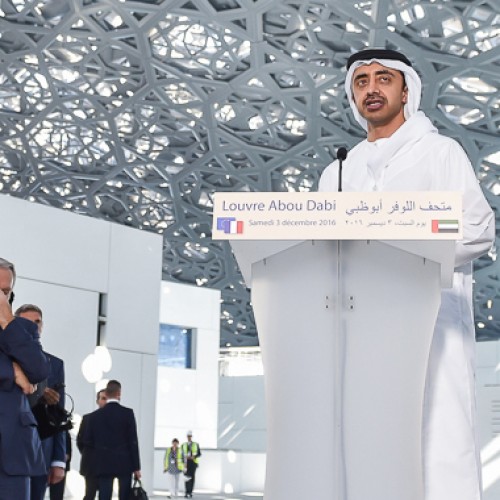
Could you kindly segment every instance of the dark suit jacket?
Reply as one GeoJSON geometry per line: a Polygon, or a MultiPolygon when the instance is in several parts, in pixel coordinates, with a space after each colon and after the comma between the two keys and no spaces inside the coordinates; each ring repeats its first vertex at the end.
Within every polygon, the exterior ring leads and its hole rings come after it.
{"type": "MultiPolygon", "coordinates": [[[[59,462],[66,463],[66,433],[63,431],[53,436],[47,438],[42,441],[42,446],[48,474],[51,463],[55,461],[59,462]]],[[[64,364],[63,360],[49,353],[44,352],[49,361],[50,369],[47,383],[47,387],[57,390],[60,396],[59,405],[64,408],[65,402],[64,384],[65,384],[64,364]]]]}
{"type": "Polygon", "coordinates": [[[90,459],[89,455],[90,451],[89,447],[85,448],[83,441],[83,437],[86,431],[85,430],[87,423],[88,419],[91,414],[85,414],[82,418],[76,440],[78,448],[81,454],[80,467],[80,474],[83,476],[89,476],[90,474],[89,465],[90,459]]]}
{"type": "Polygon", "coordinates": [[[108,402],[105,406],[87,415],[85,421],[80,440],[84,454],[87,454],[85,466],[87,475],[113,477],[124,476],[140,469],[140,464],[137,433],[136,422],[133,410],[122,406],[116,402],[108,402]]]}
{"type": "Polygon", "coordinates": [[[5,473],[11,475],[19,475],[23,476],[40,475],[45,474],[45,465],[40,441],[36,427],[36,421],[31,411],[28,400],[19,387],[15,384],[12,360],[17,361],[32,384],[39,382],[48,377],[49,365],[40,345],[36,325],[30,321],[22,318],[15,318],[4,330],[0,330],[0,452],[5,473]]]}

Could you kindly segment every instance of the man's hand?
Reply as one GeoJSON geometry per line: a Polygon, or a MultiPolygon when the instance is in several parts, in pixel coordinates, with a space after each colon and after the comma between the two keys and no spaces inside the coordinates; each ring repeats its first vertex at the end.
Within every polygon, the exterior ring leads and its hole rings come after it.
{"type": "Polygon", "coordinates": [[[31,384],[23,371],[17,362],[13,361],[14,379],[15,383],[20,387],[25,395],[33,394],[36,390],[36,385],[31,384]]]}
{"type": "Polygon", "coordinates": [[[64,468],[56,466],[51,466],[50,469],[48,477],[48,484],[54,484],[58,483],[63,480],[64,476],[65,476],[65,472],[64,468]]]}
{"type": "Polygon", "coordinates": [[[135,479],[140,480],[142,476],[140,470],[137,470],[136,472],[135,470],[133,474],[135,479]]]}
{"type": "Polygon", "coordinates": [[[48,387],[44,389],[43,397],[48,405],[54,405],[58,403],[60,399],[60,394],[55,390],[48,387]]]}
{"type": "Polygon", "coordinates": [[[11,307],[8,301],[8,296],[3,293],[0,293],[0,328],[5,329],[8,325],[14,318],[11,307]]]}

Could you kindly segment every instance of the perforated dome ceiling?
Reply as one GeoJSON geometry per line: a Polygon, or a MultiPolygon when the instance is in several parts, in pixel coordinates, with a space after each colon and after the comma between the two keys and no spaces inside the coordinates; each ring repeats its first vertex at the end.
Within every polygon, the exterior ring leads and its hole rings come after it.
{"type": "MultiPolygon", "coordinates": [[[[0,9],[0,191],[29,200],[163,234],[164,238],[163,278],[222,290],[221,345],[256,345],[258,341],[249,299],[228,244],[211,241],[212,192],[216,191],[314,191],[321,172],[339,146],[352,147],[364,135],[352,119],[342,87],[345,61],[352,52],[369,45],[396,48],[406,52],[424,78],[423,108],[443,133],[458,139],[467,150],[491,206],[498,208],[500,157],[500,1],[384,0],[374,1],[168,0],[1,0],[0,9]]],[[[477,332],[480,339],[497,338],[500,331],[499,276],[495,252],[476,263],[477,332]]]]}

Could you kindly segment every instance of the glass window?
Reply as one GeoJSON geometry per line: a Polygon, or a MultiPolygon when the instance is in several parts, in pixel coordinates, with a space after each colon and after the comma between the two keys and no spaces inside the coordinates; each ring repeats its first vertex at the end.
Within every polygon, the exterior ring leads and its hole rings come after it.
{"type": "Polygon", "coordinates": [[[193,346],[194,334],[193,330],[184,327],[166,324],[160,324],[159,346],[158,357],[158,366],[178,368],[195,368],[194,363],[193,346]]]}

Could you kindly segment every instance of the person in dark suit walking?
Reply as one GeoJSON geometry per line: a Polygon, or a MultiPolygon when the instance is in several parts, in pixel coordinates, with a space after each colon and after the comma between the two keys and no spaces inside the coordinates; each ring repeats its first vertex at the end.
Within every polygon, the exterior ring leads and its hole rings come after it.
{"type": "Polygon", "coordinates": [[[121,391],[121,384],[115,380],[110,380],[107,385],[105,392],[107,399],[106,405],[90,414],[87,419],[81,438],[84,452],[89,454],[89,473],[98,478],[99,500],[111,500],[114,477],[119,481],[119,500],[129,500],[131,489],[131,475],[140,480],[141,474],[136,422],[133,410],[120,405],[121,391]]]}
{"type": "MultiPolygon", "coordinates": [[[[62,482],[65,476],[66,462],[66,433],[62,431],[42,440],[42,445],[46,467],[44,474],[31,477],[31,487],[30,500],[44,500],[47,485],[56,484],[62,482]]],[[[65,382],[64,364],[63,360],[45,351],[43,351],[49,362],[50,369],[45,388],[40,396],[40,401],[42,404],[55,405],[57,404],[64,408],[65,398],[64,388],[65,382]]],[[[43,329],[43,314],[41,309],[37,306],[33,304],[24,304],[15,311],[15,316],[29,320],[36,324],[38,329],[38,333],[41,337],[43,329]]]]}
{"type": "MultiPolygon", "coordinates": [[[[83,437],[88,419],[91,414],[85,414],[82,418],[77,436],[77,446],[81,454],[80,467],[80,473],[85,479],[85,494],[82,500],[94,500],[98,489],[98,482],[97,477],[93,476],[90,466],[91,457],[89,456],[88,449],[85,449],[83,442],[83,437]]],[[[105,388],[97,392],[96,403],[100,409],[106,404],[105,388]]]]}
{"type": "Polygon", "coordinates": [[[42,351],[36,326],[31,321],[14,317],[11,307],[16,274],[14,265],[8,261],[0,258],[0,322],[0,493],[0,500],[29,500],[30,488],[29,478],[33,475],[44,474],[45,466],[40,439],[36,427],[36,421],[30,407],[27,395],[34,392],[35,384],[47,378],[49,371],[49,363],[42,351]]]}

